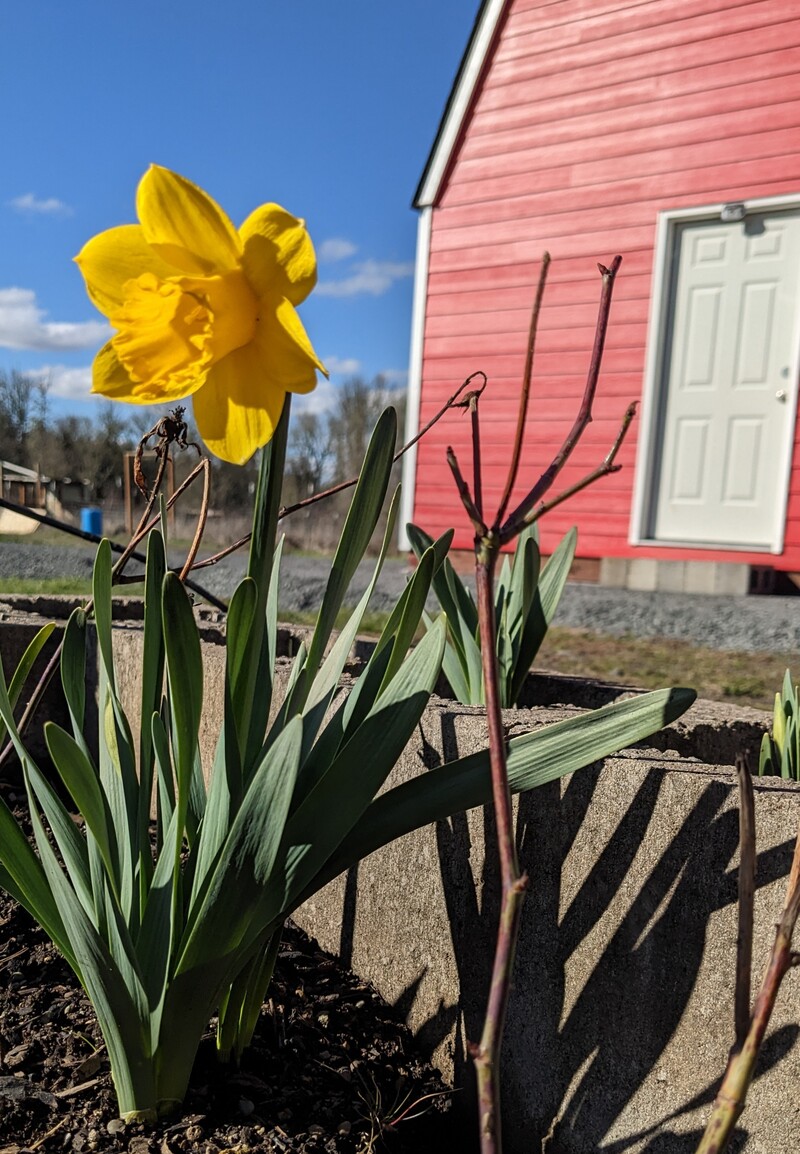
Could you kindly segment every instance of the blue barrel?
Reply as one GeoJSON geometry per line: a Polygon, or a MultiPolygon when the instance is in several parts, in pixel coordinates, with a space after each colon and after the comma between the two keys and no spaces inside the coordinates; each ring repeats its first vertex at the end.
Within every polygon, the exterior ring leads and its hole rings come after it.
{"type": "Polygon", "coordinates": [[[85,507],[81,509],[81,517],[80,524],[81,530],[99,537],[102,536],[103,522],[102,509],[95,507],[85,507]]]}

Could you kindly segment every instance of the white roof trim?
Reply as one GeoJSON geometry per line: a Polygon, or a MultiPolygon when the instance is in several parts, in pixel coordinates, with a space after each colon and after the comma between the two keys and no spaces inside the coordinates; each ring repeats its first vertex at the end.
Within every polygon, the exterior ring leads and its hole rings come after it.
{"type": "Polygon", "coordinates": [[[422,208],[434,204],[439,194],[442,181],[457,141],[500,18],[507,4],[507,0],[485,0],[470,43],[460,69],[415,201],[416,206],[422,208]]]}
{"type": "MultiPolygon", "coordinates": [[[[432,217],[432,208],[424,207],[418,217],[417,244],[409,361],[409,374],[406,413],[405,444],[419,433],[419,422],[421,398],[423,341],[426,310],[429,257],[432,217]]],[[[402,551],[409,551],[411,547],[405,525],[412,520],[415,497],[417,452],[416,444],[402,458],[402,486],[398,535],[398,548],[402,551]]]]}

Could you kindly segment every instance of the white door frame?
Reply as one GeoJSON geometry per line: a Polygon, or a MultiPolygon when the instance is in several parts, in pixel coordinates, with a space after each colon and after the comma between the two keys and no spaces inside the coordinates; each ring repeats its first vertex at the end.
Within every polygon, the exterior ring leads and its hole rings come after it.
{"type": "MultiPolygon", "coordinates": [[[[653,535],[654,505],[657,480],[655,473],[659,435],[658,418],[669,334],[667,330],[670,300],[672,264],[678,225],[686,223],[719,220],[726,205],[722,203],[694,208],[662,211],[658,214],[647,340],[646,358],[629,540],[631,545],[720,550],[727,552],[763,552],[755,547],[658,540],[653,535]]],[[[794,384],[787,408],[787,422],[779,474],[783,479],[782,488],[777,495],[769,551],[776,555],[783,552],[786,516],[800,384],[800,300],[798,302],[792,345],[791,380],[794,384]]],[[[733,202],[744,205],[746,214],[800,208],[800,194],[733,202]]]]}

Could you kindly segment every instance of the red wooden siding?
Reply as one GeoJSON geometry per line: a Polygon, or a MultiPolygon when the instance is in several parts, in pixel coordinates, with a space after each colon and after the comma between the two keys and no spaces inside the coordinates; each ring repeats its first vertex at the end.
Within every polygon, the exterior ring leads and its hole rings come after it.
{"type": "MultiPolygon", "coordinates": [[[[611,444],[626,404],[642,392],[657,214],[664,210],[800,193],[800,23],[793,0],[643,0],[637,4],[615,0],[512,0],[433,212],[423,355],[420,425],[429,419],[465,376],[481,368],[490,379],[481,404],[485,507],[490,511],[500,495],[514,431],[529,312],[541,254],[547,248],[554,257],[541,319],[519,499],[551,458],[577,412],[591,351],[600,281],[595,264],[622,255],[594,420],[560,482],[566,486],[597,465],[611,444]]],[[[581,556],[639,556],[743,559],[800,571],[800,454],[795,450],[787,517],[786,545],[783,556],[628,546],[637,428],[635,423],[619,459],[625,468],[551,514],[542,524],[545,549],[577,522],[581,556]]],[[[466,477],[472,476],[469,420],[454,412],[419,444],[414,520],[433,533],[457,525],[456,547],[470,548],[472,537],[444,458],[447,445],[453,445],[466,477]]]]}

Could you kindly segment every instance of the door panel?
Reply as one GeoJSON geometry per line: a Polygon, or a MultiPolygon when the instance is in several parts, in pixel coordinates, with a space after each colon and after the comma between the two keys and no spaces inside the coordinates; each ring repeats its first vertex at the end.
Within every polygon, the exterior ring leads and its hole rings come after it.
{"type": "Polygon", "coordinates": [[[752,214],[737,222],[706,221],[682,224],[676,228],[670,308],[672,323],[665,350],[660,429],[660,468],[655,488],[654,537],[664,541],[770,548],[776,537],[776,515],[785,474],[786,425],[794,408],[789,399],[791,365],[795,363],[800,274],[800,211],[752,214]]]}

